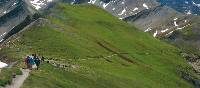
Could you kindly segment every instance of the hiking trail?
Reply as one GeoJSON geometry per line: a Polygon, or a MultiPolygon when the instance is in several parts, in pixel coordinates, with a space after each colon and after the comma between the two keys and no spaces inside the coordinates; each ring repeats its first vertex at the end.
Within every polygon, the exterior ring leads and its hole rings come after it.
{"type": "MultiPolygon", "coordinates": [[[[55,59],[51,58],[52,59],[45,59],[44,61],[56,67],[61,68],[65,68],[63,69],[70,68],[70,67],[73,68],[79,67],[78,66],[66,63],[63,63],[55,59]]],[[[112,55],[97,57],[90,57],[83,59],[77,59],[82,61],[87,60],[100,59],[104,59],[109,62],[113,62],[108,59],[111,59],[113,57],[119,55],[117,54],[112,54],[112,55]]],[[[74,59],[69,59],[71,61],[74,59]]]]}
{"type": "Polygon", "coordinates": [[[30,70],[28,69],[20,69],[22,73],[22,75],[17,75],[15,79],[14,77],[12,80],[12,83],[11,84],[6,86],[5,88],[19,88],[23,85],[24,81],[28,78],[30,70]]]}

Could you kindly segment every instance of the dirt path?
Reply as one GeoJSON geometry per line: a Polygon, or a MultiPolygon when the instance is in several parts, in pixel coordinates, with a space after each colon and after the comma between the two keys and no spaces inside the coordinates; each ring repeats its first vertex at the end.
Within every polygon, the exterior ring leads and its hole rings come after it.
{"type": "MultiPolygon", "coordinates": [[[[51,58],[52,59],[45,59],[44,61],[56,67],[61,68],[67,69],[72,68],[72,69],[80,67],[78,65],[65,63],[64,61],[64,63],[61,61],[59,61],[55,59],[51,58]]],[[[83,61],[87,60],[100,59],[104,59],[109,62],[112,63],[112,61],[110,59],[115,56],[118,56],[118,54],[110,54],[112,55],[104,56],[90,57],[83,59],[77,59],[83,61]]],[[[74,59],[69,59],[71,61],[74,59]]]]}
{"type": "Polygon", "coordinates": [[[28,78],[30,70],[26,69],[19,69],[22,71],[22,75],[17,75],[16,78],[13,79],[11,85],[8,85],[4,88],[20,88],[23,84],[26,79],[27,78],[28,78]]]}

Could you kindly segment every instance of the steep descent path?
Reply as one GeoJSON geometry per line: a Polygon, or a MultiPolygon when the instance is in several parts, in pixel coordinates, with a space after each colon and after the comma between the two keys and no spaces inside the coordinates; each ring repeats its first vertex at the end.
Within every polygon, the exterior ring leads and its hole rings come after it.
{"type": "Polygon", "coordinates": [[[28,78],[30,70],[26,69],[19,69],[22,71],[22,75],[17,75],[16,78],[13,79],[11,85],[8,85],[4,88],[20,88],[25,80],[27,79],[25,78],[28,78]]]}

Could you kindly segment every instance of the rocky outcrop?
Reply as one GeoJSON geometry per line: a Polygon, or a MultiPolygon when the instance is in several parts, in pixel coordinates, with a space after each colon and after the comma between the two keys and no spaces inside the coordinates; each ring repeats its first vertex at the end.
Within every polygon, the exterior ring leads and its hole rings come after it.
{"type": "Polygon", "coordinates": [[[198,79],[194,77],[189,73],[185,71],[180,71],[179,74],[181,77],[194,86],[194,88],[200,88],[200,83],[199,79],[198,79]]]}
{"type": "Polygon", "coordinates": [[[21,0],[8,0],[5,2],[0,2],[2,3],[2,7],[0,7],[2,10],[0,11],[3,11],[3,14],[0,14],[0,30],[1,28],[0,33],[0,42],[1,42],[6,38],[4,38],[10,31],[14,29],[19,25],[24,22],[29,15],[33,15],[34,14],[33,10],[34,12],[33,8],[31,11],[31,7],[25,2],[21,0]]]}
{"type": "Polygon", "coordinates": [[[188,62],[193,68],[196,73],[199,74],[200,74],[200,56],[193,54],[181,53],[181,54],[188,62]]]}
{"type": "Polygon", "coordinates": [[[50,7],[54,0],[2,0],[4,1],[0,1],[0,42],[2,42],[7,38],[13,34],[19,31],[24,28],[24,27],[28,25],[33,21],[37,19],[39,15],[38,14],[37,15],[38,11],[45,10],[45,9],[50,7]]]}
{"type": "MultiPolygon", "coordinates": [[[[178,67],[179,69],[178,68],[178,73],[181,77],[182,78],[186,80],[188,82],[194,86],[194,88],[200,88],[200,82],[199,78],[195,77],[191,74],[194,74],[189,71],[186,69],[191,69],[191,68],[186,68],[178,67]]],[[[200,66],[200,56],[194,54],[190,54],[182,52],[181,51],[181,56],[185,58],[192,67],[192,68],[193,69],[195,73],[200,74],[200,68],[199,70],[200,66]]]]}
{"type": "Polygon", "coordinates": [[[200,15],[200,9],[199,11],[200,7],[200,3],[199,5],[200,1],[198,0],[157,0],[158,2],[169,7],[174,9],[179,12],[181,12],[187,14],[191,14],[200,15]]]}

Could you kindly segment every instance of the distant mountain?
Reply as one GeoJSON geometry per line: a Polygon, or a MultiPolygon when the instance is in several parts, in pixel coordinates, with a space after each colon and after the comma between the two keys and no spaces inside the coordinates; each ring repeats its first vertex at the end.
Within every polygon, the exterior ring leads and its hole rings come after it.
{"type": "Polygon", "coordinates": [[[30,23],[31,23],[31,16],[33,16],[38,10],[42,10],[48,7],[52,1],[53,0],[1,0],[0,3],[0,35],[0,42],[1,42],[5,39],[3,38],[12,34],[16,31],[19,30],[30,23]],[[11,31],[12,29],[12,33],[11,31]]]}
{"type": "Polygon", "coordinates": [[[94,4],[101,7],[120,19],[130,22],[139,27],[143,30],[143,31],[152,33],[155,36],[153,37],[161,36],[165,36],[172,33],[174,31],[178,29],[182,29],[187,26],[189,25],[190,19],[191,17],[186,14],[181,13],[169,7],[168,6],[156,1],[157,0],[91,0],[87,3],[94,4]]]}
{"type": "MultiPolygon", "coordinates": [[[[45,61],[40,66],[39,70],[33,70],[22,86],[22,88],[199,88],[200,83],[198,77],[187,63],[180,54],[178,49],[154,38],[150,35],[139,30],[135,27],[128,24],[120,20],[101,9],[91,5],[80,5],[58,4],[55,8],[51,9],[45,17],[37,20],[30,25],[23,31],[7,40],[10,42],[5,41],[0,54],[9,59],[11,58],[21,63],[17,64],[14,68],[22,66],[22,57],[29,53],[36,53],[45,57],[45,61]]],[[[10,71],[5,75],[1,75],[0,79],[0,83],[7,83],[5,76],[9,76],[13,73],[10,71]]],[[[0,71],[5,74],[5,70],[0,71]]],[[[4,69],[10,69],[9,67],[4,69]]]]}
{"type": "MultiPolygon", "coordinates": [[[[178,9],[171,7],[165,2],[153,0],[7,0],[5,1],[1,1],[0,14],[0,37],[1,41],[18,31],[26,27],[25,30],[5,41],[0,54],[10,59],[10,58],[21,61],[21,57],[28,53],[36,53],[41,54],[48,58],[55,59],[58,64],[52,62],[53,66],[49,63],[42,64],[41,71],[32,73],[35,75],[31,75],[31,79],[27,79],[24,88],[35,87],[41,86],[43,88],[73,87],[98,88],[110,87],[119,88],[130,88],[134,87],[139,88],[145,88],[149,87],[156,88],[162,88],[166,87],[175,88],[190,88],[194,87],[199,88],[200,83],[197,75],[194,75],[193,69],[186,62],[181,55],[185,56],[190,59],[192,58],[192,62],[188,62],[194,67],[196,72],[200,73],[198,60],[193,61],[193,56],[196,60],[195,54],[187,55],[180,50],[172,46],[158,40],[145,33],[138,30],[135,25],[141,30],[150,33],[155,37],[160,38],[178,46],[180,48],[187,48],[183,50],[191,50],[195,49],[200,50],[200,33],[199,28],[200,24],[199,17],[193,14],[189,14],[185,12],[178,11],[178,9]],[[50,10],[48,10],[48,14],[43,14],[45,19],[36,19],[39,17],[37,13],[45,10],[52,6],[57,1],[73,4],[86,3],[93,4],[97,6],[88,5],[77,5],[73,6],[68,4],[59,4],[50,10]],[[129,24],[119,20],[123,20],[131,24],[135,26],[128,25],[129,24]],[[193,62],[198,62],[196,68],[194,66],[193,62]],[[103,8],[104,10],[97,8],[96,6],[103,8]],[[105,10],[112,14],[105,13],[105,10]]],[[[198,5],[196,1],[192,5],[198,5]]],[[[198,55],[196,59],[200,59],[198,55]]]]}
{"type": "Polygon", "coordinates": [[[94,4],[101,7],[105,9],[109,12],[110,12],[114,15],[120,18],[121,19],[123,19],[130,16],[137,14],[137,13],[146,9],[154,8],[155,7],[159,5],[159,3],[158,3],[154,0],[91,0],[87,3],[94,4]]]}
{"type": "Polygon", "coordinates": [[[48,7],[51,2],[56,1],[54,0],[25,0],[25,2],[37,10],[46,8],[47,7],[48,7]]]}
{"type": "Polygon", "coordinates": [[[158,2],[162,4],[170,7],[180,12],[187,14],[191,14],[200,15],[200,0],[157,0],[158,2]]]}
{"type": "Polygon", "coordinates": [[[0,30],[1,28],[0,33],[0,40],[3,41],[3,37],[11,30],[16,26],[20,24],[23,20],[24,21],[28,14],[30,14],[30,13],[25,2],[24,2],[20,0],[2,0],[0,3],[0,30]]]}
{"type": "MultiPolygon", "coordinates": [[[[186,28],[191,27],[191,30],[195,29],[195,30],[199,28],[193,28],[193,26],[198,25],[196,24],[198,21],[199,17],[194,14],[198,15],[199,7],[199,1],[195,0],[2,0],[4,1],[0,1],[0,35],[0,39],[1,41],[5,40],[3,39],[6,35],[10,35],[9,33],[12,29],[15,33],[15,30],[20,30],[20,26],[26,25],[22,23],[31,23],[26,19],[33,18],[34,18],[33,15],[39,11],[45,10],[47,8],[51,7],[54,2],[64,2],[72,4],[76,4],[85,3],[93,4],[102,8],[109,12],[120,19],[128,22],[138,27],[145,32],[147,32],[151,33],[154,37],[158,37],[161,38],[166,37],[170,39],[176,39],[175,35],[176,31],[179,31],[186,28]]],[[[12,31],[11,34],[13,33],[12,31]]]]}
{"type": "Polygon", "coordinates": [[[164,36],[171,34],[173,31],[177,30],[182,29],[190,25],[191,20],[194,16],[189,15],[192,14],[199,14],[200,1],[196,0],[143,0],[2,0],[4,1],[0,1],[0,16],[2,20],[0,20],[0,27],[1,29],[0,34],[5,34],[9,31],[6,30],[11,30],[24,20],[27,16],[33,14],[39,10],[42,10],[51,6],[52,2],[55,2],[60,1],[69,3],[73,4],[86,3],[93,4],[101,7],[112,14],[120,19],[127,21],[141,28],[143,31],[153,33],[151,34],[155,36],[153,37],[164,36]],[[16,14],[12,14],[13,11],[16,14]],[[17,20],[15,21],[10,21],[12,20],[17,20]]]}

